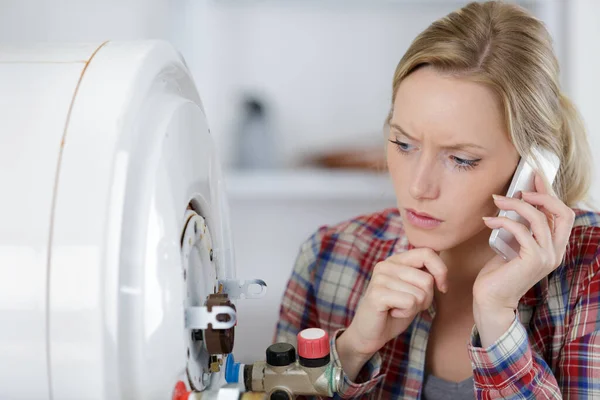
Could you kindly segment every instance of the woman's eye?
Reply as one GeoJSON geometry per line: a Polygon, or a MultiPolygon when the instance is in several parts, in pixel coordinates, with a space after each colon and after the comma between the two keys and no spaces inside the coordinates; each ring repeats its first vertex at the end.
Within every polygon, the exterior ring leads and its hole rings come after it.
{"type": "Polygon", "coordinates": [[[404,153],[408,151],[410,146],[409,144],[395,140],[388,140],[392,143],[396,145],[396,149],[401,153],[404,153]]]}
{"type": "MultiPolygon", "coordinates": [[[[476,167],[481,159],[472,160],[468,159],[461,158],[454,156],[450,156],[454,167],[460,170],[468,170],[476,167]]],[[[411,145],[407,143],[400,141],[396,139],[394,140],[390,139],[389,141],[395,145],[396,149],[400,154],[404,155],[408,155],[411,149],[411,145]]]]}
{"type": "Polygon", "coordinates": [[[472,160],[464,159],[454,156],[449,157],[454,160],[456,167],[457,168],[465,170],[471,169],[477,166],[480,160],[472,160]]]}

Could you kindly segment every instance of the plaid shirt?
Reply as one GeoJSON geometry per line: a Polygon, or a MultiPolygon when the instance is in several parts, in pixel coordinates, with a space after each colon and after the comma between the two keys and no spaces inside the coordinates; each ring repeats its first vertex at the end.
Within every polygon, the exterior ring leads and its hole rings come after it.
{"type": "MultiPolygon", "coordinates": [[[[481,348],[477,331],[474,325],[467,347],[472,365],[475,397],[482,399],[500,398],[521,399],[537,398],[544,399],[600,399],[600,222],[600,214],[574,208],[576,217],[563,262],[557,269],[537,284],[521,299],[515,319],[506,332],[488,348],[481,348]]],[[[408,241],[397,209],[388,209],[381,212],[356,218],[333,227],[322,227],[303,244],[282,301],[275,341],[296,344],[296,334],[306,327],[320,327],[330,334],[332,362],[341,368],[334,341],[352,321],[359,302],[367,287],[375,264],[394,254],[412,249],[408,241]]],[[[407,330],[389,342],[367,362],[353,383],[344,373],[342,388],[335,398],[420,399],[422,391],[427,341],[435,313],[435,304],[418,314],[407,330]]]]}

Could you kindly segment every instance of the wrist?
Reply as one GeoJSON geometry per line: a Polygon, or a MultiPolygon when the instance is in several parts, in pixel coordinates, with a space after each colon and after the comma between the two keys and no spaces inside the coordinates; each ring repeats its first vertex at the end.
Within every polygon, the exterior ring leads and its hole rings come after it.
{"type": "Polygon", "coordinates": [[[355,349],[356,346],[353,343],[353,339],[347,329],[341,335],[336,338],[335,345],[337,352],[338,358],[343,370],[351,381],[355,382],[360,371],[372,356],[366,353],[360,352],[355,349]]]}
{"type": "Polygon", "coordinates": [[[500,301],[496,301],[490,298],[489,294],[478,295],[474,290],[473,297],[473,308],[474,312],[478,311],[482,313],[494,313],[498,312],[503,313],[508,313],[508,309],[513,312],[518,308],[519,300],[515,301],[508,299],[501,299],[500,301]]]}
{"type": "Polygon", "coordinates": [[[474,304],[473,309],[475,324],[479,333],[482,348],[487,348],[499,339],[509,328],[512,324],[515,318],[515,309],[511,307],[499,307],[486,305],[474,304]]]}
{"type": "Polygon", "coordinates": [[[347,352],[352,355],[358,361],[365,362],[369,360],[376,352],[365,351],[365,347],[361,345],[361,341],[357,338],[354,331],[350,325],[337,339],[336,342],[336,346],[338,349],[338,354],[340,350],[340,346],[347,352]]]}

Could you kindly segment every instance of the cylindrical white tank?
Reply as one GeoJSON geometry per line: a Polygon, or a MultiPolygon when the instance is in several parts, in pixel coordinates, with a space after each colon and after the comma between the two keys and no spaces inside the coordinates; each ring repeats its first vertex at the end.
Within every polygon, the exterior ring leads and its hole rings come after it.
{"type": "Polygon", "coordinates": [[[0,49],[0,374],[0,399],[168,399],[177,381],[191,363],[202,372],[200,360],[189,360],[189,333],[184,326],[184,306],[202,305],[214,282],[194,282],[191,292],[183,268],[182,238],[191,213],[198,215],[208,228],[209,241],[204,240],[197,254],[213,250],[214,257],[196,256],[185,263],[194,279],[227,279],[235,276],[227,212],[220,169],[198,92],[182,59],[167,42],[150,42],[0,49]]]}

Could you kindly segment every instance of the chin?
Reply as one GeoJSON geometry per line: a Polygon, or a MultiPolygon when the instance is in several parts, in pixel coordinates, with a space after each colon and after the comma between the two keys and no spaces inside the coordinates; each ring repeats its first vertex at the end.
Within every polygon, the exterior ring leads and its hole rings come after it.
{"type": "Polygon", "coordinates": [[[438,238],[429,236],[422,234],[411,234],[407,233],[408,240],[410,244],[416,248],[429,248],[437,252],[439,252],[447,249],[449,246],[447,242],[438,238]]]}
{"type": "Polygon", "coordinates": [[[440,233],[433,231],[421,231],[408,227],[405,230],[409,243],[416,248],[429,248],[439,253],[440,252],[466,245],[470,248],[473,248],[477,246],[481,243],[487,243],[491,231],[487,228],[476,231],[470,234],[455,236],[448,234],[448,232],[440,233]]]}
{"type": "Polygon", "coordinates": [[[406,228],[406,233],[409,243],[416,248],[429,248],[439,253],[440,252],[454,247],[456,244],[453,240],[454,238],[443,235],[439,235],[432,232],[415,231],[409,228],[406,228]]]}

